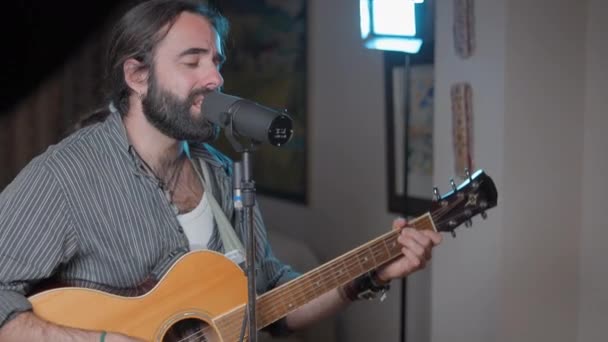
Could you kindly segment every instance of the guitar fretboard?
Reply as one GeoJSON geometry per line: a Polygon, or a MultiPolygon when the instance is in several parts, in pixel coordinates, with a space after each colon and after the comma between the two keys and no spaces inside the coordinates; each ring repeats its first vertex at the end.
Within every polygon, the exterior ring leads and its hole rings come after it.
{"type": "MultiPolygon", "coordinates": [[[[401,247],[397,240],[399,231],[391,231],[305,274],[296,279],[258,297],[257,305],[257,322],[260,329],[280,319],[296,309],[318,297],[353,280],[359,276],[401,256],[401,247]]],[[[428,213],[410,221],[410,225],[419,230],[435,230],[434,224],[431,215],[428,213]]],[[[243,318],[244,308],[242,307],[224,318],[228,320],[243,318]]]]}

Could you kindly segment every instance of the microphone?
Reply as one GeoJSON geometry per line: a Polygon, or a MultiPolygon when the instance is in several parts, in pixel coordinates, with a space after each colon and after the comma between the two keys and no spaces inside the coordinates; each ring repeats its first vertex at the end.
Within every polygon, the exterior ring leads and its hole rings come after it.
{"type": "Polygon", "coordinates": [[[288,142],[291,138],[293,133],[293,125],[292,120],[286,112],[280,112],[270,108],[263,106],[251,101],[216,91],[205,93],[201,111],[205,118],[211,122],[225,129],[230,129],[236,134],[240,136],[249,138],[260,143],[268,143],[275,146],[281,146],[288,142]]]}

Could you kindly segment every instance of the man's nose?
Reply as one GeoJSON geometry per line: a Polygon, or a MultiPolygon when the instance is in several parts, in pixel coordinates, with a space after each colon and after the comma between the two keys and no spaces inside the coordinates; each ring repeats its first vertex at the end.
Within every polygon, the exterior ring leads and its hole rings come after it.
{"type": "Polygon", "coordinates": [[[213,69],[206,75],[205,80],[205,88],[214,90],[219,88],[223,86],[224,81],[223,77],[218,69],[213,69]]]}

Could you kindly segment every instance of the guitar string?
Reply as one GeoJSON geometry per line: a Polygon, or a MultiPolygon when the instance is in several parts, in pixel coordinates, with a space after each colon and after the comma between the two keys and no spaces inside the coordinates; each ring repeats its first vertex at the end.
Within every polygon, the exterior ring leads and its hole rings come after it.
{"type": "MultiPolygon", "coordinates": [[[[195,337],[204,336],[210,329],[211,328],[207,327],[186,337],[182,340],[179,341],[184,341],[191,338],[195,337]]],[[[296,292],[296,293],[300,292],[304,292],[304,298],[306,298],[310,295],[311,291],[314,294],[318,294],[318,291],[315,291],[315,288],[312,288],[308,287],[310,288],[305,288],[305,290],[296,292]]],[[[230,331],[231,330],[235,327],[235,325],[230,323],[231,322],[237,322],[238,324],[238,319],[232,319],[227,323],[229,324],[224,325],[224,328],[230,331]]],[[[350,266],[348,267],[352,267],[356,265],[361,266],[361,263],[358,261],[350,261],[350,266]]],[[[384,244],[385,241],[376,241],[376,243],[371,247],[369,248],[378,248],[379,243],[380,244],[384,244]]],[[[314,275],[318,276],[320,278],[318,274],[311,274],[306,277],[308,278],[312,278],[308,280],[310,280],[314,279],[314,275]]],[[[242,307],[235,313],[242,314],[242,307]]],[[[385,248],[387,253],[388,252],[388,248],[387,247],[383,247],[384,250],[385,248]]],[[[336,279],[341,283],[345,281],[342,280],[341,282],[339,278],[336,279]]],[[[352,273],[348,271],[348,273],[352,278],[352,273]]],[[[331,271],[332,267],[326,267],[331,271]]],[[[329,274],[331,274],[336,278],[335,274],[331,273],[329,274]]],[[[291,292],[287,289],[287,293],[291,292]]],[[[294,295],[290,296],[293,300],[293,296],[294,295]]],[[[270,301],[269,305],[273,303],[271,302],[270,301]]],[[[326,290],[322,292],[327,292],[327,290],[326,290]]],[[[389,252],[389,256],[390,258],[390,254],[389,252]]],[[[280,295],[278,299],[280,299],[280,295]]],[[[348,281],[348,279],[345,280],[348,281]]],[[[261,297],[260,300],[262,299],[261,297]]]]}
{"type": "MultiPolygon", "coordinates": [[[[291,308],[285,304],[284,297],[289,296],[292,300],[294,296],[293,293],[294,291],[288,289],[284,289],[283,294],[278,296],[274,295],[275,298],[260,298],[259,300],[263,302],[263,299],[271,299],[266,304],[270,306],[274,301],[275,305],[277,301],[287,308],[291,308]]],[[[310,301],[310,295],[311,293],[318,297],[319,294],[318,287],[310,286],[310,280],[313,278],[312,275],[308,276],[309,280],[308,287],[303,289],[305,291],[297,291],[300,295],[304,295],[305,300],[303,303],[310,301]]],[[[351,278],[344,278],[343,280],[337,279],[338,284],[342,284],[346,282],[353,277],[352,273],[348,272],[351,278]]],[[[360,261],[351,261],[347,268],[352,268],[355,264],[359,264],[357,266],[361,267],[360,261]]],[[[377,241],[374,246],[377,250],[379,244],[384,244],[385,241],[377,241]]],[[[323,293],[335,288],[335,283],[334,286],[326,287],[323,293]]],[[[276,318],[276,310],[272,310],[268,311],[268,313],[273,315],[273,311],[276,318]]],[[[261,323],[264,324],[273,321],[269,320],[266,322],[262,321],[261,323]]],[[[275,307],[280,308],[276,305],[270,307],[275,307]]],[[[301,300],[296,297],[296,301],[301,300]]],[[[331,267],[330,270],[337,267],[331,267]]],[[[335,279],[336,276],[332,273],[335,279]]],[[[317,278],[320,278],[317,273],[317,278]]],[[[293,284],[296,285],[300,286],[300,284],[293,284]]],[[[228,322],[227,326],[231,325],[228,322]]],[[[299,304],[294,307],[296,307],[301,303],[296,303],[299,304]]],[[[396,233],[393,237],[396,237],[396,233]]],[[[385,247],[381,249],[387,249],[385,247]]],[[[283,313],[280,310],[279,313],[283,313]]]]}
{"type": "MultiPolygon", "coordinates": [[[[384,245],[384,241],[378,241],[367,249],[362,249],[346,256],[340,260],[314,271],[307,275],[302,280],[303,284],[296,283],[292,283],[282,291],[282,295],[272,294],[267,294],[266,297],[261,299],[274,307],[279,303],[285,303],[284,297],[294,298],[294,294],[300,292],[305,295],[305,301],[310,294],[319,295],[319,292],[324,293],[330,290],[356,276],[371,268],[365,266],[366,260],[360,260],[364,257],[370,256],[375,259],[374,255],[381,255],[380,250],[386,249],[387,255],[387,260],[391,256],[387,247],[379,247],[379,245],[384,245]],[[302,286],[305,291],[298,291],[302,286]],[[325,283],[325,286],[321,287],[320,283],[325,283]],[[331,275],[330,279],[326,275],[331,275]],[[296,291],[292,288],[296,286],[296,291]]],[[[300,300],[296,295],[296,302],[300,300]]]]}
{"type": "MultiPolygon", "coordinates": [[[[301,284],[296,284],[304,290],[296,290],[285,288],[282,294],[276,294],[272,297],[261,297],[259,301],[266,300],[271,307],[276,308],[277,301],[281,303],[285,306],[285,302],[284,297],[288,297],[294,300],[294,294],[297,300],[299,300],[297,295],[304,296],[304,303],[298,305],[302,305],[311,300],[310,295],[320,295],[318,289],[318,280],[316,283],[317,287],[311,286],[310,280],[301,284]]],[[[369,246],[365,245],[361,246],[355,250],[348,253],[343,257],[354,256],[359,256],[371,253],[375,263],[378,264],[374,257],[375,252],[378,252],[377,249],[387,249],[389,261],[392,256],[386,246],[386,242],[390,242],[398,236],[396,231],[390,235],[386,235],[384,239],[380,239],[369,243],[369,246]],[[378,246],[382,243],[382,247],[378,246]]],[[[320,279],[322,278],[319,273],[335,270],[337,268],[341,268],[336,261],[335,265],[329,264],[313,273],[304,276],[308,278],[314,278],[315,275],[320,279]]],[[[206,327],[186,337],[179,341],[184,341],[194,337],[204,336],[212,327],[206,327]]],[[[360,258],[354,261],[352,259],[342,260],[345,263],[351,263],[345,268],[352,269],[356,264],[365,269],[365,266],[361,264],[360,258]]],[[[237,322],[239,320],[230,320],[224,327],[231,331],[234,326],[231,322],[235,322],[240,326],[241,324],[237,322]]],[[[422,224],[418,224],[416,228],[420,229],[431,228],[428,223],[423,221],[422,224]]],[[[322,294],[327,292],[336,287],[334,283],[330,287],[322,288],[322,294]]],[[[339,285],[343,283],[333,272],[329,273],[338,280],[339,285]]],[[[235,313],[240,313],[244,310],[242,305],[235,313]]],[[[270,310],[270,313],[277,314],[277,310],[270,310]]],[[[349,277],[353,277],[350,271],[348,273],[349,277]]],[[[289,309],[293,308],[293,304],[290,304],[289,309]]],[[[260,323],[266,324],[264,320],[260,323]]],[[[346,281],[347,283],[350,278],[347,278],[346,281]]],[[[278,312],[281,313],[280,309],[278,312]]]]}
{"type": "MultiPolygon", "coordinates": [[[[207,327],[186,337],[184,340],[186,340],[195,337],[203,336],[211,329],[207,327]]],[[[308,294],[304,293],[305,298],[307,298],[310,294],[311,291],[314,294],[318,294],[318,291],[315,291],[315,288],[312,289],[308,288],[310,289],[305,289],[308,294]]],[[[234,324],[229,324],[224,327],[224,328],[228,328],[228,330],[233,330],[230,328],[234,328],[234,324]]],[[[376,247],[377,249],[379,243],[384,242],[382,241],[378,241],[374,244],[377,246],[373,246],[370,248],[376,247]]],[[[359,262],[351,262],[351,268],[354,264],[358,264],[361,266],[359,262]]],[[[241,310],[237,310],[238,314],[242,312],[242,308],[241,310]]],[[[235,322],[238,320],[230,320],[230,322],[235,322]]],[[[312,275],[307,278],[313,278],[312,275]]]]}
{"type": "MultiPolygon", "coordinates": [[[[315,290],[315,288],[311,288],[309,283],[305,282],[301,285],[309,285],[303,289],[305,290],[294,291],[288,287],[284,289],[285,293],[282,295],[275,295],[274,298],[262,297],[257,301],[264,301],[265,298],[268,303],[266,305],[271,307],[276,308],[277,301],[283,304],[283,306],[287,308],[287,306],[283,297],[288,297],[297,301],[304,299],[305,301],[312,294],[318,295],[318,291],[315,290]]],[[[185,337],[182,341],[195,337],[204,336],[210,329],[208,326],[190,335],[185,337]]],[[[238,323],[238,319],[236,320],[232,319],[224,325],[225,329],[231,330],[238,326],[239,328],[242,323],[238,323]]],[[[352,268],[357,264],[361,266],[360,262],[357,260],[345,260],[347,263],[347,268],[352,268]]],[[[338,265],[326,265],[330,267],[322,267],[327,271],[331,271],[341,267],[338,265]]],[[[321,279],[319,272],[315,272],[304,276],[308,278],[314,278],[314,275],[321,279]]],[[[274,310],[270,310],[270,314],[276,314],[281,313],[281,310],[276,309],[274,310]]],[[[243,305],[235,312],[230,314],[238,313],[240,315],[243,311],[243,305]]],[[[332,289],[331,287],[323,291],[323,293],[327,292],[332,289]]],[[[376,245],[385,242],[383,241],[376,241],[376,245]]],[[[338,278],[338,282],[341,283],[345,281],[338,278]]],[[[333,276],[336,277],[333,271],[329,273],[333,276]]],[[[347,272],[351,278],[352,276],[352,272],[347,272]]],[[[264,320],[262,320],[261,324],[265,324],[264,320]]],[[[297,284],[299,288],[301,284],[297,284]]],[[[348,278],[344,280],[348,281],[348,278]]]]}
{"type": "MultiPolygon", "coordinates": [[[[322,279],[319,274],[313,273],[307,276],[308,280],[308,285],[306,282],[302,285],[306,285],[303,290],[300,290],[298,294],[303,295],[305,300],[301,303],[306,303],[309,299],[310,294],[319,295],[319,286],[317,282],[314,283],[318,286],[311,286],[310,281],[314,280],[314,276],[317,276],[317,278],[322,279]]],[[[284,301],[285,302],[283,297],[288,296],[293,299],[293,291],[286,290],[284,294],[279,296],[275,295],[274,298],[270,298],[268,305],[276,304],[277,300],[284,305],[284,301]]],[[[376,241],[368,247],[368,251],[364,251],[365,253],[364,255],[371,253],[371,257],[375,259],[374,254],[378,253],[378,244],[382,244],[387,241],[382,240],[380,241],[376,241]]],[[[423,221],[422,224],[417,224],[419,229],[429,229],[433,227],[425,221],[423,221]]],[[[321,288],[323,294],[328,291],[335,287],[335,284],[329,287],[321,288]]],[[[360,262],[353,262],[346,267],[348,268],[360,262]]],[[[337,283],[342,283],[339,278],[337,283]]],[[[297,303],[297,296],[296,298],[296,302],[299,306],[300,303],[297,303]]],[[[361,256],[361,253],[358,253],[358,256],[361,256]]],[[[348,272],[352,276],[352,272],[348,272]]],[[[376,264],[379,263],[375,260],[376,264]]]]}
{"type": "MultiPolygon", "coordinates": [[[[315,275],[319,277],[321,275],[315,274],[321,272],[315,272],[317,273],[312,273],[307,276],[308,280],[308,284],[306,282],[301,285],[308,285],[303,290],[296,291],[296,294],[304,295],[305,300],[309,298],[311,291],[313,295],[319,295],[318,290],[319,287],[310,286],[310,281],[315,275]]],[[[458,204],[463,200],[458,199],[453,203],[445,207],[439,209],[432,213],[431,216],[435,221],[438,216],[442,216],[442,212],[446,212],[451,210],[458,204]]],[[[272,305],[274,300],[276,305],[277,300],[285,305],[282,297],[288,296],[293,299],[293,291],[285,289],[284,294],[280,295],[275,295],[274,298],[270,298],[268,305],[272,305]]],[[[364,246],[358,249],[363,249],[367,247],[368,251],[366,252],[372,252],[371,256],[375,259],[374,254],[380,243],[386,243],[390,239],[384,239],[379,241],[375,241],[371,244],[369,246],[364,246]]],[[[422,224],[417,224],[416,228],[421,229],[432,229],[433,227],[425,221],[423,221],[422,224]]],[[[357,262],[352,262],[350,266],[347,266],[347,268],[352,267],[352,264],[358,264],[361,266],[359,259],[357,262]]],[[[323,293],[327,292],[328,289],[322,289],[323,293]]],[[[348,253],[351,254],[357,254],[361,255],[361,253],[348,253]]],[[[230,328],[230,323],[225,326],[230,328]]],[[[331,271],[332,267],[326,267],[331,271]]],[[[353,252],[362,252],[360,250],[353,252]]],[[[351,276],[352,278],[352,273],[348,272],[351,276]]],[[[329,287],[329,291],[333,288],[329,287]]],[[[262,322],[263,325],[267,322],[262,322]]],[[[392,235],[391,238],[395,238],[392,235]]],[[[341,282],[338,277],[338,281],[341,282]]],[[[266,298],[260,298],[261,300],[266,298]]]]}
{"type": "Polygon", "coordinates": [[[442,226],[447,222],[449,222],[449,218],[443,218],[446,212],[450,212],[451,211],[458,205],[466,199],[463,198],[457,198],[454,202],[442,208],[435,210],[435,211],[431,216],[433,217],[433,221],[435,222],[437,226],[442,226]],[[439,216],[444,220],[440,221],[438,220],[439,218],[434,216],[438,216],[436,214],[440,214],[438,215],[439,216]]]}
{"type": "MultiPolygon", "coordinates": [[[[294,297],[294,291],[287,288],[282,291],[285,292],[281,295],[275,295],[272,297],[260,298],[259,301],[263,303],[265,300],[269,306],[279,308],[276,304],[279,303],[288,309],[299,306],[301,303],[298,303],[303,295],[304,299],[303,303],[311,300],[310,295],[312,294],[318,297],[320,288],[323,294],[324,293],[334,288],[336,284],[332,284],[332,286],[319,288],[318,281],[314,281],[314,278],[321,279],[319,272],[315,272],[305,276],[309,279],[303,284],[295,284],[293,286],[304,287],[300,285],[306,285],[303,290],[299,290],[295,293],[299,295],[294,297]],[[291,302],[291,306],[285,304],[284,296],[296,300],[291,302]],[[310,285],[313,280],[315,285],[310,285]],[[293,302],[294,302],[298,305],[293,305],[293,302]]],[[[361,249],[365,254],[363,255],[371,255],[373,259],[375,259],[374,255],[382,255],[378,249],[384,250],[388,248],[385,245],[386,239],[373,242],[367,249],[367,251],[363,248],[359,248],[359,253],[350,253],[356,256],[361,256],[361,249]],[[379,249],[378,245],[382,245],[379,249]]],[[[424,221],[423,224],[417,223],[419,229],[424,228],[429,229],[433,227],[424,221]]],[[[358,264],[358,266],[362,266],[360,263],[360,257],[359,260],[353,261],[346,267],[351,269],[354,264],[358,264]]],[[[344,281],[337,278],[337,284],[344,283],[344,281]]],[[[271,310],[266,312],[270,314],[276,313],[276,310],[271,310]]],[[[329,270],[333,270],[337,267],[333,267],[325,267],[329,270]]],[[[348,273],[352,279],[352,272],[348,272],[348,273]]],[[[264,319],[260,323],[265,324],[266,323],[264,319]]],[[[386,259],[389,260],[391,256],[389,252],[389,258],[386,259]]],[[[351,278],[347,278],[345,280],[347,281],[351,278]]],[[[394,238],[397,234],[391,237],[394,238]]],[[[341,267],[338,265],[336,266],[340,268],[341,267]]],[[[356,257],[351,259],[357,259],[356,257]]],[[[377,264],[380,264],[376,261],[377,264]]]]}
{"type": "MultiPolygon", "coordinates": [[[[341,279],[332,272],[333,278],[335,278],[334,283],[329,286],[320,287],[319,281],[327,280],[322,277],[319,270],[304,276],[308,279],[302,284],[294,284],[292,285],[304,289],[295,291],[296,295],[294,299],[294,291],[285,288],[282,295],[273,295],[272,297],[260,298],[259,301],[273,307],[278,307],[278,304],[282,304],[288,309],[299,306],[311,300],[311,293],[315,297],[320,295],[351,279],[355,276],[352,271],[355,271],[357,275],[385,262],[389,261],[393,256],[399,253],[395,250],[391,255],[385,242],[392,242],[397,235],[396,233],[390,236],[391,240],[384,239],[375,241],[365,248],[359,248],[359,253],[351,253],[354,257],[343,261],[349,262],[345,264],[346,268],[352,270],[347,272],[349,277],[341,279]],[[369,254],[375,263],[372,267],[361,264],[361,256],[367,257],[369,254]],[[386,258],[378,262],[375,256],[383,256],[388,251],[386,258]],[[287,295],[291,299],[291,305],[286,305],[284,299],[287,295]],[[354,270],[362,267],[365,271],[354,270]]],[[[428,224],[419,224],[417,228],[433,228],[428,224]]],[[[324,271],[332,271],[337,268],[332,265],[324,271]]],[[[341,268],[339,264],[336,263],[336,267],[341,268]]],[[[272,314],[274,312],[270,311],[268,313],[272,314]]]]}
{"type": "MultiPolygon", "coordinates": [[[[303,285],[307,286],[302,286],[304,290],[294,291],[301,296],[296,296],[296,304],[300,305],[298,297],[304,296],[304,303],[310,298],[310,294],[319,295],[318,286],[316,288],[310,286],[310,281],[314,279],[315,276],[321,280],[320,274],[316,274],[322,272],[315,272],[317,273],[312,273],[306,276],[308,278],[308,283],[305,281],[303,285]]],[[[362,249],[363,252],[370,253],[377,265],[378,263],[375,259],[374,254],[378,252],[377,250],[380,244],[384,245],[382,249],[386,249],[388,253],[388,248],[384,244],[390,239],[383,239],[381,240],[375,241],[369,245],[368,250],[369,251],[365,251],[365,248],[359,248],[359,251],[353,251],[356,252],[361,252],[362,249]]],[[[289,295],[290,299],[294,299],[293,291],[285,289],[286,290],[284,295],[274,296],[275,298],[262,298],[258,299],[261,301],[264,299],[269,299],[267,304],[272,305],[274,300],[275,303],[277,300],[285,305],[283,297],[289,295]]],[[[209,331],[209,328],[205,328],[194,334],[190,336],[186,337],[186,339],[191,338],[195,336],[202,335],[209,331]]],[[[352,268],[356,263],[359,266],[364,267],[359,260],[350,262],[350,265],[347,266],[347,268],[352,268]]],[[[417,224],[417,229],[424,229],[427,225],[424,221],[423,224],[417,224]]],[[[235,324],[228,324],[223,327],[230,329],[231,331],[235,324]]],[[[325,293],[333,288],[331,287],[322,289],[323,293],[325,293]]],[[[387,236],[390,238],[394,238],[397,234],[387,236]]],[[[335,267],[325,267],[329,270],[335,269],[335,267]]],[[[236,312],[240,314],[242,312],[242,308],[236,312]]],[[[337,278],[338,283],[342,283],[339,278],[337,278]]],[[[262,319],[262,324],[266,323],[264,319],[262,319]]],[[[231,320],[228,322],[235,322],[238,320],[231,320]]],[[[348,272],[349,276],[352,277],[352,273],[348,272]]],[[[387,257],[389,258],[391,257],[390,252],[387,257]]],[[[362,254],[360,253],[349,253],[352,254],[362,254]]],[[[336,277],[332,272],[331,274],[336,278],[336,277]]],[[[429,226],[425,228],[430,228],[429,226]]],[[[361,247],[366,247],[365,245],[361,247]]],[[[275,307],[274,305],[270,307],[275,307]]],[[[317,282],[314,283],[318,284],[317,282]]],[[[334,286],[335,284],[331,285],[334,286]]],[[[309,301],[313,299],[308,300],[309,301]]]]}

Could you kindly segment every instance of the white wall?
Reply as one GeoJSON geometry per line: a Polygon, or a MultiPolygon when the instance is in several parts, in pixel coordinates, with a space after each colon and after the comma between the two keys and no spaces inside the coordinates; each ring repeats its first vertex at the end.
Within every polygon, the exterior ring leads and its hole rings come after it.
{"type": "Polygon", "coordinates": [[[435,180],[437,184],[447,184],[446,180],[455,175],[452,142],[450,87],[453,83],[465,81],[470,82],[473,90],[474,134],[474,163],[477,168],[483,168],[495,181],[498,191],[498,206],[488,212],[488,218],[485,222],[475,218],[473,229],[457,231],[457,239],[447,238],[433,258],[432,281],[431,341],[495,341],[499,306],[497,301],[500,248],[500,225],[503,216],[504,192],[505,185],[503,181],[504,136],[506,15],[504,0],[475,1],[476,33],[476,51],[470,59],[462,60],[454,54],[452,30],[453,14],[452,1],[437,1],[436,24],[436,69],[434,146],[435,180]]]}
{"type": "Polygon", "coordinates": [[[607,153],[608,143],[608,88],[605,83],[608,78],[608,44],[606,38],[608,34],[608,22],[605,18],[608,14],[608,3],[604,0],[589,0],[587,8],[586,65],[586,94],[585,99],[583,169],[581,202],[582,206],[582,227],[580,267],[580,300],[578,342],[591,342],[605,340],[607,335],[605,327],[608,320],[608,274],[605,270],[607,257],[605,245],[608,240],[608,213],[605,196],[608,192],[608,157],[607,153]]]}
{"type": "Polygon", "coordinates": [[[531,1],[509,1],[508,14],[505,119],[505,170],[501,250],[502,254],[500,276],[502,310],[501,341],[575,341],[577,332],[579,245],[581,230],[581,193],[583,137],[585,57],[585,3],[564,0],[531,1]]]}
{"type": "MultiPolygon", "coordinates": [[[[597,275],[599,260],[598,225],[606,220],[599,203],[582,210],[581,197],[597,199],[606,183],[600,176],[602,161],[596,160],[606,146],[606,139],[599,135],[607,120],[599,114],[606,97],[599,94],[603,78],[597,74],[605,64],[604,46],[591,48],[596,53],[586,59],[585,45],[605,45],[605,33],[593,26],[590,39],[585,39],[587,28],[585,3],[568,1],[476,1],[477,52],[471,60],[463,61],[453,57],[451,31],[452,2],[439,2],[438,7],[437,34],[437,68],[436,179],[445,177],[453,160],[451,156],[449,86],[452,82],[466,80],[472,83],[474,95],[476,164],[490,171],[498,186],[499,206],[475,235],[446,244],[435,259],[432,275],[432,341],[576,341],[579,320],[598,329],[602,326],[593,314],[599,297],[584,288],[596,286],[598,278],[605,283],[606,275],[597,275]],[[582,314],[579,318],[579,289],[582,298],[590,297],[580,307],[582,314]],[[585,97],[585,86],[599,89],[585,97]],[[581,231],[587,236],[580,249],[581,231]],[[596,241],[594,252],[584,252],[596,241]],[[587,60],[591,63],[591,70],[584,71],[587,60]],[[585,75],[595,75],[585,84],[585,75]],[[579,256],[582,250],[582,266],[579,268],[579,256]],[[580,269],[583,275],[582,282],[578,278],[580,269]],[[583,184],[583,174],[590,174],[583,184]]],[[[588,25],[597,26],[608,11],[597,2],[588,10],[597,16],[588,25]]],[[[589,341],[603,339],[592,333],[589,341]]]]}

